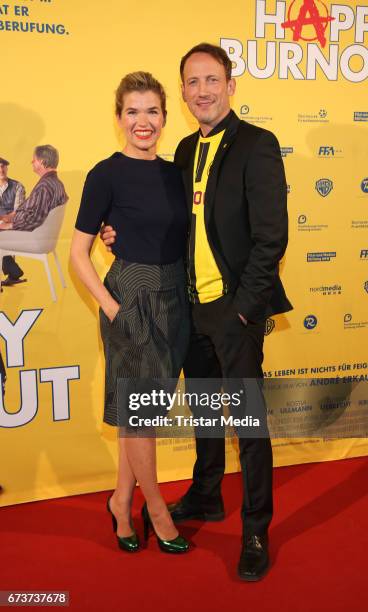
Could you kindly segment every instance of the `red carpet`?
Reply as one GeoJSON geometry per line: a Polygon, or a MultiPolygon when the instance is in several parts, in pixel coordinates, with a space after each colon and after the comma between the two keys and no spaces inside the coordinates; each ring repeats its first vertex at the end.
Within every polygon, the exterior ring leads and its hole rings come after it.
{"type": "MultiPolygon", "coordinates": [[[[346,460],[275,469],[275,515],[270,535],[273,566],[268,575],[259,583],[244,583],[237,580],[236,569],[240,547],[240,524],[241,482],[238,474],[225,477],[223,489],[227,513],[225,522],[211,524],[189,523],[181,529],[184,535],[190,538],[194,546],[189,555],[171,556],[159,551],[155,540],[151,535],[147,549],[130,556],[117,548],[111,528],[111,521],[105,509],[107,492],[1,508],[1,557],[0,590],[69,590],[72,610],[111,611],[155,610],[180,612],[186,610],[220,611],[244,609],[248,611],[278,610],[298,612],[359,611],[367,609],[368,584],[367,571],[368,529],[368,458],[346,460]]],[[[173,500],[186,490],[187,482],[164,484],[163,490],[166,500],[173,500]]],[[[137,490],[134,508],[136,524],[140,533],[142,528],[139,512],[142,498],[137,490]]]]}

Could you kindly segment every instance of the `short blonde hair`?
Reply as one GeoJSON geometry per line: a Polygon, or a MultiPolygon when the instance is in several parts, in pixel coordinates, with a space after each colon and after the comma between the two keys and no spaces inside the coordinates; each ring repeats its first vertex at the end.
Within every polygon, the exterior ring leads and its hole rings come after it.
{"type": "Polygon", "coordinates": [[[121,81],[116,91],[115,100],[115,111],[117,116],[120,117],[122,112],[123,107],[124,95],[135,91],[142,92],[151,91],[155,93],[159,96],[161,104],[161,108],[165,118],[167,113],[166,106],[166,94],[164,89],[160,82],[156,79],[155,79],[151,73],[140,71],[139,71],[126,74],[121,81]]]}

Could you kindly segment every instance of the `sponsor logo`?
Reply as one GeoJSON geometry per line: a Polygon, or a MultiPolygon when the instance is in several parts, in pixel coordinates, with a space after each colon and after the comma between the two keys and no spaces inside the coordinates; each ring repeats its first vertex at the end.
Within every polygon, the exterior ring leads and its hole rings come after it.
{"type": "Polygon", "coordinates": [[[317,325],[318,321],[316,316],[311,314],[311,315],[306,316],[304,320],[304,327],[309,330],[312,329],[314,329],[317,325]]]}
{"type": "Polygon", "coordinates": [[[307,262],[328,262],[332,260],[330,259],[336,258],[336,252],[308,252],[307,255],[307,262]]]}
{"type": "Polygon", "coordinates": [[[328,228],[328,224],[315,224],[307,223],[307,219],[306,215],[302,214],[298,216],[298,231],[309,232],[320,231],[324,230],[328,228]]]}
{"type": "Polygon", "coordinates": [[[352,220],[351,225],[351,229],[368,229],[368,220],[352,220]]]}
{"type": "Polygon", "coordinates": [[[291,190],[291,185],[289,184],[287,184],[287,193],[290,194],[291,190]]]}
{"type": "Polygon", "coordinates": [[[354,113],[354,121],[357,122],[368,122],[368,112],[366,111],[357,111],[355,112],[354,113]]]}
{"type": "Polygon", "coordinates": [[[342,149],[338,149],[335,147],[331,145],[321,145],[318,150],[318,157],[327,158],[331,158],[342,157],[342,149]]]}
{"type": "MultiPolygon", "coordinates": [[[[332,3],[328,6],[326,0],[255,0],[255,23],[253,40],[250,31],[244,31],[243,40],[226,37],[226,32],[220,39],[220,45],[227,53],[233,65],[232,76],[239,77],[246,73],[256,79],[267,79],[272,78],[316,81],[320,74],[330,81],[337,81],[342,78],[354,83],[364,82],[368,77],[368,59],[365,41],[367,13],[364,6],[351,6],[346,3],[332,3]]],[[[241,18],[240,23],[247,23],[246,15],[241,18]]],[[[244,3],[245,8],[250,3],[244,3]]]]}
{"type": "Polygon", "coordinates": [[[365,281],[364,285],[364,289],[368,294],[368,281],[365,281]]]}
{"type": "Polygon", "coordinates": [[[268,318],[266,321],[265,331],[265,335],[267,336],[271,334],[275,327],[275,322],[272,318],[268,318]]]}
{"type": "Polygon", "coordinates": [[[328,113],[326,109],[321,109],[317,112],[311,113],[298,113],[298,122],[301,123],[318,123],[322,124],[329,123],[329,119],[327,117],[328,113]]]}
{"type": "Polygon", "coordinates": [[[360,259],[368,259],[368,249],[362,249],[360,252],[360,259]]]}
{"type": "Polygon", "coordinates": [[[368,177],[367,177],[363,179],[361,183],[361,189],[366,195],[368,192],[368,177]]]}
{"type": "Polygon", "coordinates": [[[333,188],[333,184],[332,180],[325,178],[323,178],[316,181],[315,188],[319,194],[323,197],[324,197],[328,196],[331,192],[333,188]]]}
{"type": "Polygon", "coordinates": [[[247,123],[248,122],[254,124],[262,124],[270,122],[273,120],[273,117],[269,115],[250,115],[250,107],[247,105],[242,105],[240,108],[240,115],[242,116],[246,116],[247,123]]]}
{"type": "Polygon", "coordinates": [[[294,150],[294,148],[292,147],[282,147],[280,148],[282,157],[287,157],[289,155],[293,154],[294,150]]]}
{"type": "Polygon", "coordinates": [[[356,329],[367,328],[368,326],[368,321],[357,321],[353,320],[353,317],[351,313],[346,313],[344,316],[344,329],[356,329]]]}
{"type": "Polygon", "coordinates": [[[329,286],[321,285],[323,286],[314,287],[310,287],[310,292],[313,293],[319,293],[323,295],[323,296],[334,295],[341,295],[342,291],[342,286],[338,284],[334,284],[336,285],[329,286]]]}

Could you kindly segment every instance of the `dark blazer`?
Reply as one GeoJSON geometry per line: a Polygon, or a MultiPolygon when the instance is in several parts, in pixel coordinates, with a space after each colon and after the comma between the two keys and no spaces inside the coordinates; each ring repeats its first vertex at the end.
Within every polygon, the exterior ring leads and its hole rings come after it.
{"type": "MultiPolygon", "coordinates": [[[[232,110],[224,135],[210,170],[206,189],[204,214],[208,241],[224,281],[225,292],[235,293],[234,303],[239,313],[251,321],[259,321],[271,315],[291,310],[292,306],[285,294],[278,272],[279,262],[285,251],[288,239],[287,190],[284,168],[278,141],[273,133],[240,120],[232,110]]],[[[199,131],[180,141],[175,154],[175,163],[182,168],[190,217],[192,213],[193,189],[193,170],[196,147],[199,131]]]]}

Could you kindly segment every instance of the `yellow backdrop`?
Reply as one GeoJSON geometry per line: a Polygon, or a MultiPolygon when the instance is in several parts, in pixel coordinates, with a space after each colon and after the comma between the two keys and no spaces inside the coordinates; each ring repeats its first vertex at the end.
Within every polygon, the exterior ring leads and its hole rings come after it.
{"type": "MultiPolygon", "coordinates": [[[[114,90],[123,74],[138,69],[150,71],[162,81],[168,93],[168,123],[160,143],[160,154],[170,159],[179,140],[197,127],[180,98],[179,60],[190,47],[204,40],[222,45],[233,59],[237,88],[232,107],[244,119],[276,132],[282,147],[289,186],[290,245],[282,267],[282,278],[295,310],[269,322],[264,365],[267,376],[317,376],[367,374],[368,235],[367,98],[368,54],[366,42],[368,3],[344,0],[344,4],[308,0],[260,1],[234,0],[211,11],[209,5],[189,0],[185,3],[141,0],[138,10],[123,0],[55,1],[10,0],[0,7],[1,88],[0,93],[0,156],[10,160],[9,175],[24,183],[28,194],[37,180],[29,164],[35,145],[50,143],[60,150],[60,176],[70,197],[57,249],[68,286],[62,289],[53,261],[49,262],[56,285],[57,301],[53,303],[42,263],[19,257],[28,283],[3,289],[0,307],[1,352],[7,363],[6,411],[0,409],[0,482],[4,488],[0,505],[113,488],[117,461],[115,431],[101,423],[103,399],[103,354],[97,326],[97,308],[68,268],[70,240],[86,172],[98,161],[121,149],[113,115],[114,90]],[[17,319],[18,338],[9,335],[17,319]],[[312,13],[314,23],[305,25],[312,13]]],[[[367,454],[368,444],[365,438],[354,440],[275,440],[275,465],[324,460],[367,454]]],[[[173,480],[190,476],[194,455],[192,440],[160,441],[159,445],[160,480],[173,480]]],[[[112,260],[98,244],[93,258],[102,277],[112,260]]],[[[233,441],[227,442],[228,471],[239,469],[233,441]]]]}

